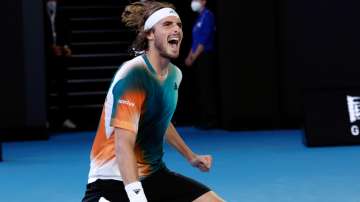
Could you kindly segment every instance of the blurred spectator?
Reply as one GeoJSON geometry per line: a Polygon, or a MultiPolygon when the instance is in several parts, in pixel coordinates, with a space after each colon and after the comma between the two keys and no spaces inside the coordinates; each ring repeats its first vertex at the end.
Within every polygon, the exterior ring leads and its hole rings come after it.
{"type": "Polygon", "coordinates": [[[214,15],[206,6],[207,0],[193,0],[191,3],[191,9],[199,14],[193,26],[192,33],[192,46],[185,60],[185,64],[190,67],[193,66],[196,73],[196,81],[198,84],[198,107],[200,110],[200,121],[198,126],[202,128],[212,128],[217,126],[217,106],[215,100],[214,92],[216,88],[214,80],[215,74],[215,62],[214,46],[215,24],[214,15]]]}
{"type": "Polygon", "coordinates": [[[70,129],[75,129],[76,125],[69,119],[69,113],[67,96],[66,83],[66,65],[67,58],[71,57],[72,52],[69,46],[70,32],[68,25],[68,19],[65,15],[62,8],[63,2],[59,0],[47,0],[45,7],[46,11],[45,22],[45,34],[46,56],[47,79],[48,93],[48,98],[50,93],[50,86],[54,87],[53,91],[57,92],[58,113],[53,114],[54,118],[50,114],[50,118],[54,123],[57,127],[58,126],[70,129]]]}

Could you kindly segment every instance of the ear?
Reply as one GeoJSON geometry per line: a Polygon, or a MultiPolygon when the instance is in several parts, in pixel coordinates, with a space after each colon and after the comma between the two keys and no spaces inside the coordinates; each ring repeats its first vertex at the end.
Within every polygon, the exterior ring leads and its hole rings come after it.
{"type": "Polygon", "coordinates": [[[147,41],[151,41],[155,39],[154,32],[155,31],[151,30],[146,34],[146,38],[149,40],[147,41]]]}

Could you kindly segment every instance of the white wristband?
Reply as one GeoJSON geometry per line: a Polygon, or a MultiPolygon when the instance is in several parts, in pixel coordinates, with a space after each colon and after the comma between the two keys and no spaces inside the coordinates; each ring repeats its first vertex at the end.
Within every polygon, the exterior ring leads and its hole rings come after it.
{"type": "Polygon", "coordinates": [[[139,181],[135,181],[125,186],[125,189],[127,193],[128,199],[129,197],[130,202],[147,202],[147,200],[144,191],[140,182],[139,181]]]}
{"type": "Polygon", "coordinates": [[[111,202],[107,200],[103,197],[101,197],[98,202],[111,202]]]}

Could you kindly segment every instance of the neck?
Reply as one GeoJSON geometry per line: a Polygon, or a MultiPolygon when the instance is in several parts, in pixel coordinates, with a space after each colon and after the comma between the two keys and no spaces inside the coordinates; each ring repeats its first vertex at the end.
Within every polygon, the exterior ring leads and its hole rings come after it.
{"type": "Polygon", "coordinates": [[[168,58],[165,58],[160,55],[159,52],[155,51],[150,50],[146,51],[146,53],[147,56],[149,61],[155,70],[157,74],[157,75],[161,77],[166,75],[167,74],[170,61],[168,58]]]}

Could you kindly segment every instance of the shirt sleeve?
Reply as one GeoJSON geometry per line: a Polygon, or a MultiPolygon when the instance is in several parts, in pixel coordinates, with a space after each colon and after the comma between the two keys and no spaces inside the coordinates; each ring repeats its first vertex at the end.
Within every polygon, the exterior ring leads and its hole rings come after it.
{"type": "Polygon", "coordinates": [[[113,108],[111,122],[110,126],[119,128],[126,129],[135,133],[137,133],[139,124],[140,117],[142,112],[142,107],[144,103],[145,97],[145,90],[141,87],[140,82],[132,78],[125,78],[117,82],[112,91],[114,100],[113,104],[113,108]]]}

